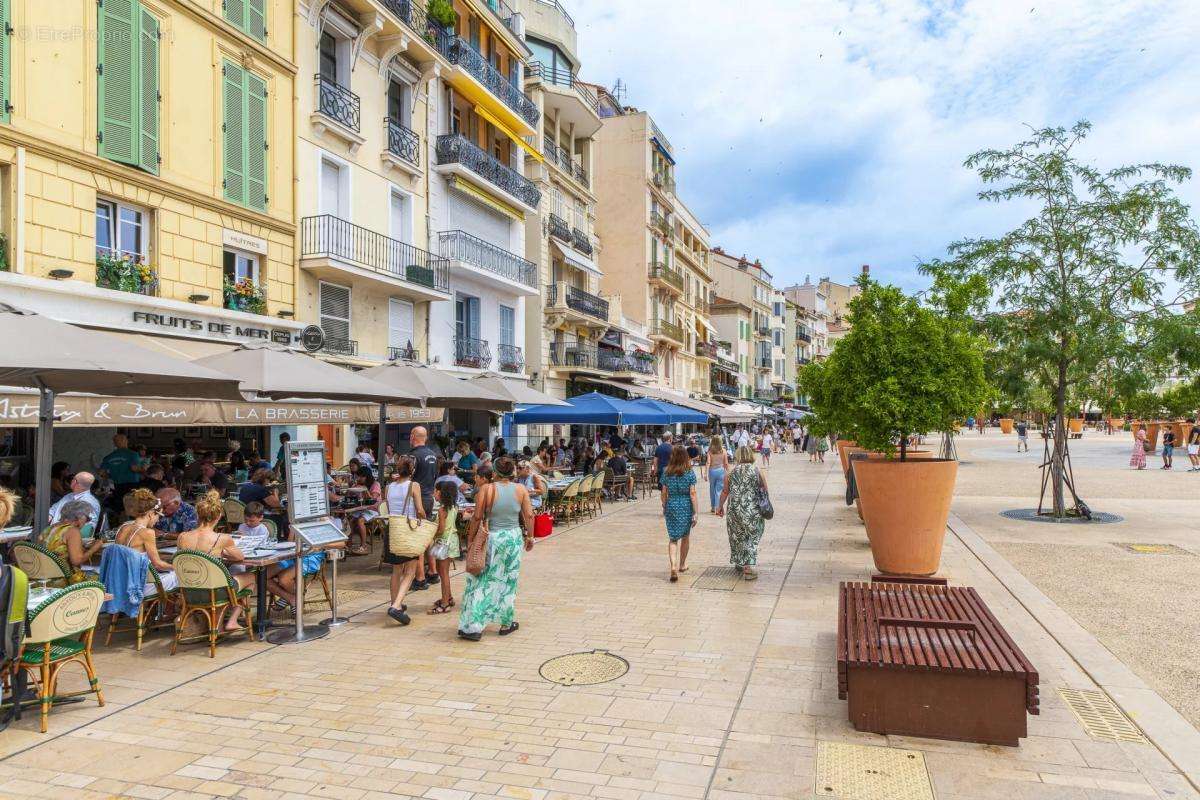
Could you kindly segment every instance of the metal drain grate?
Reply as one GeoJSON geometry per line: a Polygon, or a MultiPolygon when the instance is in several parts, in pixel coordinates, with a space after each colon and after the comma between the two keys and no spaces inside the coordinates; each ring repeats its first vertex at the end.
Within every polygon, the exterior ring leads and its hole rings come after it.
{"type": "Polygon", "coordinates": [[[1148,742],[1140,730],[1113,702],[1105,692],[1094,690],[1058,689],[1059,693],[1089,735],[1097,739],[1141,743],[1148,742]]]}
{"type": "Polygon", "coordinates": [[[1113,542],[1117,547],[1136,554],[1188,556],[1196,555],[1188,550],[1173,544],[1113,542]]]}
{"type": "Polygon", "coordinates": [[[1119,515],[1106,512],[1091,511],[1091,520],[1080,517],[1070,517],[1062,519],[1057,519],[1045,514],[1039,514],[1037,509],[1028,508],[1024,509],[1013,509],[1002,511],[1000,515],[1009,519],[1057,524],[1110,524],[1123,522],[1124,518],[1119,515]]]}
{"type": "Polygon", "coordinates": [[[711,566],[706,568],[692,584],[692,588],[725,591],[731,591],[742,579],[739,570],[733,566],[711,566]]]}
{"type": "Polygon", "coordinates": [[[623,658],[602,650],[575,653],[553,658],[542,664],[539,670],[540,677],[563,686],[592,685],[612,681],[625,675],[629,670],[629,663],[623,658]]]}
{"type": "Polygon", "coordinates": [[[923,755],[917,751],[833,742],[818,742],[816,766],[815,796],[845,800],[935,800],[923,755]]]}

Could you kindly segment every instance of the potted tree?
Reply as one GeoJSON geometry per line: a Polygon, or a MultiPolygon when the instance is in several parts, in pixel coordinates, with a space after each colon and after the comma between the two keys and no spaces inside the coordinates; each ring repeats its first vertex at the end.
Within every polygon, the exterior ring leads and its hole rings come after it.
{"type": "Polygon", "coordinates": [[[958,465],[955,460],[910,457],[908,439],[914,434],[943,430],[980,408],[989,393],[983,370],[982,344],[952,312],[942,316],[891,286],[882,286],[864,277],[858,281],[862,293],[850,303],[851,328],[819,370],[804,373],[804,386],[814,410],[840,430],[854,429],[858,445],[885,457],[853,460],[852,465],[875,566],[884,574],[925,575],[937,572],[958,465]]]}

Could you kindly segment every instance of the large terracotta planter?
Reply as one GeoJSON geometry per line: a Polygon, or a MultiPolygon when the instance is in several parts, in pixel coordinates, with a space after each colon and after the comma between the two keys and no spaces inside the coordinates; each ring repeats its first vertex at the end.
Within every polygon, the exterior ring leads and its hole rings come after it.
{"type": "MultiPolygon", "coordinates": [[[[869,451],[863,448],[852,447],[847,449],[847,456],[852,467],[862,459],[854,459],[855,454],[866,454],[866,460],[875,461],[895,460],[898,455],[890,459],[885,453],[874,451],[869,451]]],[[[927,460],[932,459],[936,456],[932,451],[920,450],[911,450],[907,452],[907,457],[912,460],[927,460]]],[[[857,514],[860,520],[864,519],[861,502],[861,497],[856,494],[855,501],[857,514]]]]}
{"type": "Polygon", "coordinates": [[[1011,434],[1013,431],[1014,420],[1011,418],[1000,418],[999,423],[1002,434],[1011,434]]]}
{"type": "Polygon", "coordinates": [[[1084,420],[1079,418],[1071,418],[1068,422],[1070,432],[1075,433],[1082,433],[1084,420]]]}
{"type": "Polygon", "coordinates": [[[852,440],[848,440],[838,439],[836,445],[844,476],[849,468],[849,461],[846,452],[846,448],[855,446],[857,444],[852,440]]]}
{"type": "Polygon", "coordinates": [[[1147,452],[1152,452],[1156,451],[1158,444],[1158,439],[1162,428],[1162,424],[1158,422],[1147,422],[1145,425],[1146,436],[1145,445],[1147,452]]]}
{"type": "Polygon", "coordinates": [[[1108,422],[1111,427],[1112,431],[1118,431],[1123,429],[1125,422],[1124,418],[1109,418],[1108,422]]]}
{"type": "Polygon", "coordinates": [[[1178,448],[1186,447],[1187,439],[1193,426],[1193,423],[1183,422],[1177,422],[1173,424],[1176,437],[1175,445],[1178,448]]]}
{"type": "Polygon", "coordinates": [[[930,575],[938,571],[958,465],[954,460],[928,459],[906,461],[866,459],[855,463],[855,474],[865,523],[875,565],[880,572],[901,575],[930,575]]]}

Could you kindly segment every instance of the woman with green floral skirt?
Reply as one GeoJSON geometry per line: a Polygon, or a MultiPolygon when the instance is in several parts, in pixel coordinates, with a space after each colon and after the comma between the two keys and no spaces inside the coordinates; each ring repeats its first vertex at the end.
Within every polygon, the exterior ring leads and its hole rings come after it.
{"type": "Polygon", "coordinates": [[[493,463],[493,482],[481,488],[475,498],[476,508],[471,520],[470,539],[478,534],[481,519],[486,519],[488,524],[487,567],[478,577],[468,575],[460,615],[458,636],[471,641],[479,641],[486,626],[492,622],[500,624],[499,634],[503,637],[519,629],[515,613],[515,601],[522,555],[533,548],[533,512],[526,487],[513,483],[516,467],[513,458],[506,456],[493,463]]]}
{"type": "Polygon", "coordinates": [[[717,512],[718,516],[725,516],[730,547],[730,563],[740,570],[745,580],[755,580],[758,576],[756,570],[758,546],[764,532],[765,521],[759,509],[760,492],[766,488],[765,480],[755,463],[754,450],[747,446],[740,446],[736,452],[736,465],[727,473],[717,512]],[[728,514],[726,503],[728,499],[728,514]]]}

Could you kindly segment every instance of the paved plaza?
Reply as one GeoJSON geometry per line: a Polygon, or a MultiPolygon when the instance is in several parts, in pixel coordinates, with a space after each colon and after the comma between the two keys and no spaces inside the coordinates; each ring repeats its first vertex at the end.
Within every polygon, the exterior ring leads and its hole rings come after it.
{"type": "Polygon", "coordinates": [[[0,737],[0,795],[7,797],[427,798],[431,800],[611,798],[765,799],[934,797],[944,800],[1200,798],[1200,740],[1195,729],[1195,678],[1180,653],[1190,642],[1158,642],[1169,632],[1193,639],[1195,620],[1174,613],[1195,603],[1195,527],[1187,516],[1200,476],[1123,470],[1128,438],[1089,435],[1075,450],[1080,485],[1092,507],[1126,516],[1127,523],[1083,528],[1004,520],[998,511],[1031,505],[1037,489],[1037,453],[1017,456],[1013,439],[993,432],[959,443],[963,464],[942,570],[952,583],[975,586],[1041,674],[1041,707],[1019,749],[862,734],[851,729],[837,691],[834,645],[837,582],[868,579],[873,570],[862,526],[846,504],[836,458],[815,466],[802,455],[777,456],[768,474],[777,511],[763,542],[758,582],[738,582],[719,569],[729,565],[723,521],[702,513],[687,573],[677,585],[666,581],[666,540],[656,500],[606,505],[604,517],[560,531],[526,558],[518,601],[521,631],[473,644],[456,639],[454,616],[426,616],[433,591],[413,596],[413,625],[402,629],[386,618],[386,576],[355,558],[343,582],[352,623],[319,642],[279,647],[236,640],[222,643],[214,660],[200,644],[169,657],[167,636],[156,633],[138,654],[127,637],[96,650],[107,706],[88,701],[56,710],[44,735],[30,716],[0,737]],[[1060,689],[1091,691],[1112,699],[1140,726],[1146,741],[1115,741],[1091,736],[1059,694],[1060,689]],[[627,660],[627,674],[596,686],[559,686],[539,676],[540,665],[556,656],[596,649],[627,660]],[[867,774],[897,752],[913,777],[903,786],[843,788],[846,771],[867,774]],[[1185,555],[1143,555],[1110,542],[1175,544],[1185,555]]]}

